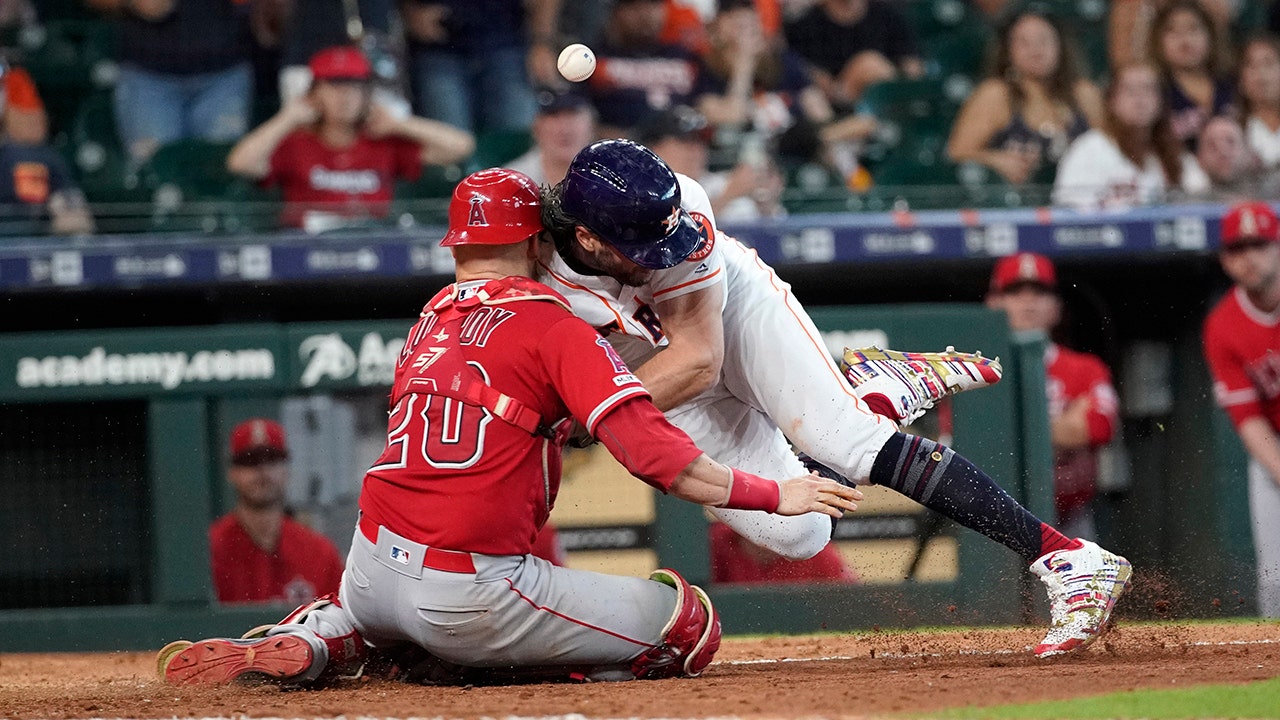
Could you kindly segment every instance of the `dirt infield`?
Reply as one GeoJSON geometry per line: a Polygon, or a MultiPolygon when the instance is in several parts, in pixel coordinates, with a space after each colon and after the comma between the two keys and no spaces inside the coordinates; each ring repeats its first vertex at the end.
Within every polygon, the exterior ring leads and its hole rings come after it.
{"type": "Polygon", "coordinates": [[[581,714],[590,717],[858,716],[935,711],[946,707],[1066,698],[1139,688],[1253,681],[1280,676],[1280,623],[1250,624],[1121,626],[1080,655],[1046,661],[1036,660],[1027,650],[1039,638],[1036,630],[972,630],[949,632],[893,632],[726,641],[716,661],[701,679],[604,684],[552,684],[505,687],[422,687],[367,679],[321,690],[285,691],[272,686],[191,689],[167,686],[155,679],[151,653],[0,655],[0,718],[319,717],[489,717],[581,714]]]}

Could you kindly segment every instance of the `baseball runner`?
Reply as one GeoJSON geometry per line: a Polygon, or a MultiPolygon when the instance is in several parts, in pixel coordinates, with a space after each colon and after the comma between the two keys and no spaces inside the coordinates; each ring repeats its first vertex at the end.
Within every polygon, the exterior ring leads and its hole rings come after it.
{"type": "Polygon", "coordinates": [[[1249,456],[1248,487],[1256,565],[1259,613],[1268,618],[1280,617],[1280,481],[1280,339],[1280,224],[1269,203],[1247,202],[1234,205],[1222,220],[1220,264],[1235,286],[1216,305],[1206,319],[1203,335],[1204,353],[1213,377],[1216,400],[1226,410],[1249,456]]]}
{"type": "MultiPolygon", "coordinates": [[[[748,248],[718,231],[705,191],[692,179],[675,174],[649,149],[626,140],[604,140],[581,150],[561,183],[543,190],[543,220],[559,251],[543,268],[546,282],[569,299],[575,313],[602,331],[641,379],[657,406],[714,459],[767,476],[790,477],[804,469],[787,442],[855,483],[885,485],[1018,552],[1048,587],[1054,623],[1035,654],[1045,656],[1072,651],[1091,642],[1105,627],[1114,604],[1129,585],[1130,563],[1088,541],[1069,539],[1028,512],[979,469],[945,445],[899,432],[897,422],[909,423],[944,395],[997,382],[999,362],[964,353],[901,353],[876,349],[845,352],[843,375],[830,358],[816,328],[784,282],[748,248]]],[[[781,518],[721,507],[711,512],[743,536],[793,560],[811,557],[829,542],[832,525],[820,514],[781,518]]]]}
{"type": "Polygon", "coordinates": [[[529,554],[538,529],[546,520],[559,488],[561,449],[574,419],[636,476],[659,489],[691,502],[757,512],[838,517],[862,497],[858,491],[798,469],[791,480],[771,481],[714,462],[662,416],[642,384],[598,333],[571,313],[564,298],[531,279],[543,243],[538,188],[527,176],[508,170],[486,170],[467,177],[455,190],[450,209],[450,230],[441,243],[454,251],[458,280],[427,303],[398,360],[385,450],[365,476],[360,499],[361,514],[339,594],[302,607],[260,637],[170,643],[157,658],[164,679],[175,684],[225,683],[250,673],[305,684],[362,661],[366,642],[380,649],[417,645],[442,662],[464,667],[519,668],[598,680],[697,676],[711,660],[721,641],[718,617],[705,593],[672,570],[659,569],[648,580],[564,569],[529,554]]]}

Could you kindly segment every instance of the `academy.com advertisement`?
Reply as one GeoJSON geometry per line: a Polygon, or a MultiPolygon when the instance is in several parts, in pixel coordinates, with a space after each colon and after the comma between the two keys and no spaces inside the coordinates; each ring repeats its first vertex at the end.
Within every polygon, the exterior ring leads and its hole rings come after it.
{"type": "Polygon", "coordinates": [[[0,336],[0,400],[37,402],[46,400],[138,397],[173,394],[235,394],[247,392],[389,387],[405,333],[413,322],[392,322],[222,326],[215,328],[197,328],[56,333],[0,336]]]}

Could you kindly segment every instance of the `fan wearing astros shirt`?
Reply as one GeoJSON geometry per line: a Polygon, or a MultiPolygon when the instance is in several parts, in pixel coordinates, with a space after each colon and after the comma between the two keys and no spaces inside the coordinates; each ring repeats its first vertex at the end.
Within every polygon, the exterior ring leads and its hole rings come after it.
{"type": "Polygon", "coordinates": [[[412,181],[418,178],[423,164],[447,165],[468,157],[475,148],[472,134],[441,122],[414,117],[398,117],[371,101],[372,65],[356,47],[338,46],[319,51],[309,62],[314,81],[309,93],[287,102],[275,116],[240,140],[228,155],[227,166],[231,172],[259,182],[263,187],[280,186],[286,205],[282,218],[283,225],[317,231],[339,226],[353,219],[384,218],[389,214],[396,179],[412,181]]]}

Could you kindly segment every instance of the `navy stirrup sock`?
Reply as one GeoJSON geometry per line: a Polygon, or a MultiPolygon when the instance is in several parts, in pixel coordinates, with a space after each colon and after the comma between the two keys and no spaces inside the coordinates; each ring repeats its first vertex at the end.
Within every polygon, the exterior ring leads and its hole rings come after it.
{"type": "Polygon", "coordinates": [[[1078,541],[1068,539],[1050,526],[1043,523],[1015,500],[991,478],[955,451],[928,439],[899,432],[890,438],[877,456],[870,474],[871,483],[890,488],[1015,551],[1029,564],[1046,552],[1079,547],[1078,541]]]}

